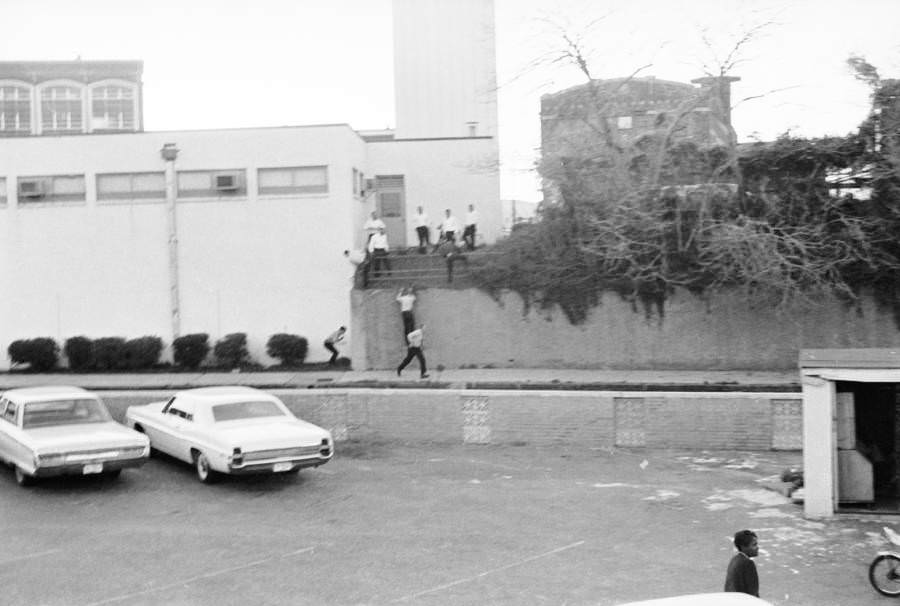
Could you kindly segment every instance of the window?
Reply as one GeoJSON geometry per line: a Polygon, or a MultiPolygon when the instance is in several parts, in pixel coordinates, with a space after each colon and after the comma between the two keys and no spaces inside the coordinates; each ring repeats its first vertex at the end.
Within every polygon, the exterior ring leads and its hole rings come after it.
{"type": "Polygon", "coordinates": [[[31,134],[31,92],[28,86],[14,84],[2,84],[0,88],[0,136],[6,136],[27,135],[31,134]]]}
{"type": "Polygon", "coordinates": [[[161,172],[143,172],[139,173],[114,173],[97,175],[97,200],[164,200],[166,195],[165,188],[165,174],[161,172]]]}
{"type": "Polygon", "coordinates": [[[264,168],[258,169],[258,192],[262,195],[328,193],[327,166],[313,166],[309,167],[264,168]]]}
{"type": "Polygon", "coordinates": [[[51,85],[41,89],[41,133],[46,134],[55,134],[78,133],[83,132],[82,114],[82,90],[78,85],[51,85]]]}
{"type": "Polygon", "coordinates": [[[238,402],[213,406],[212,410],[214,421],[218,422],[243,419],[267,417],[284,416],[284,412],[274,402],[264,401],[252,401],[248,402],[238,402]]]}
{"type": "Polygon", "coordinates": [[[182,198],[208,198],[239,197],[246,196],[245,170],[205,170],[203,171],[179,171],[177,175],[178,187],[178,196],[182,198]]]}
{"type": "Polygon", "coordinates": [[[90,92],[91,102],[91,130],[95,132],[100,131],[131,131],[136,130],[135,117],[135,91],[133,85],[109,83],[111,84],[96,85],[92,87],[90,92]]]}
{"type": "Polygon", "coordinates": [[[0,410],[3,410],[3,414],[2,418],[7,421],[15,425],[16,423],[16,418],[17,406],[15,402],[9,401],[4,401],[0,406],[0,410]]]}
{"type": "Polygon", "coordinates": [[[632,128],[632,116],[621,116],[616,118],[617,128],[624,130],[632,128]]]}
{"type": "Polygon", "coordinates": [[[5,177],[0,177],[0,206],[6,206],[8,198],[7,197],[7,183],[5,177]]]}
{"type": "Polygon", "coordinates": [[[57,176],[20,177],[17,184],[18,200],[20,205],[38,202],[74,201],[85,201],[85,179],[83,175],[59,175],[57,176]]]}

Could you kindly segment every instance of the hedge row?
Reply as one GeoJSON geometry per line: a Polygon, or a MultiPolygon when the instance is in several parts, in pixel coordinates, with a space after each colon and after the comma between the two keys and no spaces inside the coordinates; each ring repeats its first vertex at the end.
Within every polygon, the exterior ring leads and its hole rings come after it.
{"type": "MultiPolygon", "coordinates": [[[[164,346],[162,339],[155,336],[146,336],[133,339],[118,337],[106,337],[94,339],[77,335],[66,340],[62,349],[68,361],[68,369],[76,371],[144,370],[160,366],[160,359],[164,346]]],[[[177,337],[172,344],[174,365],[179,368],[198,369],[207,358],[212,348],[214,366],[232,369],[254,365],[247,348],[247,335],[243,333],[228,334],[216,342],[211,349],[208,333],[197,333],[177,337]]],[[[44,372],[57,368],[60,360],[60,347],[54,339],[47,337],[14,341],[8,346],[8,354],[13,364],[27,364],[30,371],[44,372]]],[[[265,350],[270,357],[280,360],[282,366],[296,366],[304,363],[308,350],[307,339],[297,335],[280,333],[270,336],[265,350]]]]}

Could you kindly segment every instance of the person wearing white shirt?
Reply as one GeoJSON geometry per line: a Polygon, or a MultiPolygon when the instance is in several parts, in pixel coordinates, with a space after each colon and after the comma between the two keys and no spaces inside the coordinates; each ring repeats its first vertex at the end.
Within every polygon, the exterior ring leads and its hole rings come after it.
{"type": "Polygon", "coordinates": [[[369,219],[364,224],[364,230],[367,234],[367,243],[375,235],[377,234],[379,229],[385,229],[386,227],[385,223],[378,217],[376,212],[372,211],[369,219]]]}
{"type": "Polygon", "coordinates": [[[401,313],[404,329],[403,333],[404,337],[414,329],[414,321],[413,308],[416,298],[412,287],[401,289],[396,299],[400,303],[401,309],[401,313]]]}
{"type": "Polygon", "coordinates": [[[417,212],[413,219],[419,242],[419,253],[424,255],[430,243],[430,235],[427,215],[423,211],[423,207],[417,207],[417,212]]]}
{"type": "Polygon", "coordinates": [[[448,241],[455,242],[455,235],[459,230],[459,222],[452,214],[450,209],[445,209],[445,217],[441,227],[443,238],[448,241]]]}
{"type": "Polygon", "coordinates": [[[389,249],[388,242],[384,227],[380,227],[376,233],[369,239],[368,248],[372,260],[371,262],[375,277],[379,277],[382,266],[389,272],[391,270],[389,261],[387,257],[389,249]]]}
{"type": "Polygon", "coordinates": [[[475,249],[476,229],[476,225],[478,221],[478,213],[475,209],[473,204],[468,204],[468,211],[465,218],[465,225],[463,235],[463,240],[470,251],[475,249]]]}
{"type": "Polygon", "coordinates": [[[363,288],[368,287],[369,259],[368,252],[360,249],[344,250],[344,255],[353,266],[354,270],[350,280],[355,286],[357,275],[361,275],[363,288]]]}

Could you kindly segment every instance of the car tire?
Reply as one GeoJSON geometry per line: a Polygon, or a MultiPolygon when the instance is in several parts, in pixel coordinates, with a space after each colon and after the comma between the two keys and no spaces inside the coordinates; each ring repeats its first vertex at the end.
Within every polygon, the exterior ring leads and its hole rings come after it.
{"type": "Polygon", "coordinates": [[[35,480],[34,476],[28,474],[23,470],[17,466],[15,468],[15,477],[16,481],[19,486],[25,487],[33,485],[35,480]]]}
{"type": "Polygon", "coordinates": [[[216,472],[210,467],[208,459],[205,454],[201,452],[197,452],[194,457],[194,465],[197,476],[201,483],[208,484],[214,483],[216,479],[216,472]]]}

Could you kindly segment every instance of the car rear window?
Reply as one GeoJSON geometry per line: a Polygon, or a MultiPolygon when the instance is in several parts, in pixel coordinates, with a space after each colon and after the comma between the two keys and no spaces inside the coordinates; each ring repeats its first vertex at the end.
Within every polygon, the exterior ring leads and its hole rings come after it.
{"type": "Polygon", "coordinates": [[[97,400],[85,399],[70,399],[28,403],[24,405],[22,428],[30,428],[65,425],[106,422],[112,420],[104,404],[97,400]]]}
{"type": "Polygon", "coordinates": [[[216,405],[212,407],[212,411],[213,417],[215,422],[243,419],[279,416],[284,416],[284,412],[273,402],[265,401],[248,401],[246,402],[240,402],[216,405]]]}

